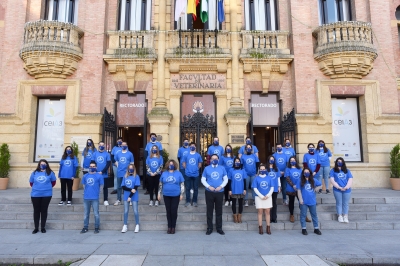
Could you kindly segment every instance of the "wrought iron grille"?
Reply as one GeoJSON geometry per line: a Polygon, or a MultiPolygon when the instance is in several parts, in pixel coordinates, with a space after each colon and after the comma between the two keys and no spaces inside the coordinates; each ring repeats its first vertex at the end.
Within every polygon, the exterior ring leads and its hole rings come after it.
{"type": "MultiPolygon", "coordinates": [[[[111,153],[111,151],[116,142],[117,127],[115,118],[110,111],[109,113],[106,108],[104,108],[103,123],[103,132],[102,137],[103,135],[103,141],[107,150],[107,152],[111,153]]],[[[109,176],[113,176],[113,167],[109,167],[109,176]]]]}
{"type": "Polygon", "coordinates": [[[284,115],[280,125],[279,127],[280,131],[280,137],[281,143],[283,143],[285,139],[289,139],[291,142],[293,148],[296,149],[297,140],[296,135],[296,123],[295,112],[294,107],[291,112],[284,115]]]}

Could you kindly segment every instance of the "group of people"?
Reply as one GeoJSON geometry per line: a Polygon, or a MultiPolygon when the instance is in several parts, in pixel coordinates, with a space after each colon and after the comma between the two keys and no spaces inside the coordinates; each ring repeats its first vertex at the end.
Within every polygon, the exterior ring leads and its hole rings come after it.
{"type": "MultiPolygon", "coordinates": [[[[332,184],[335,198],[338,221],[348,223],[348,203],[351,195],[352,175],[343,158],[337,158],[334,163],[334,167],[330,169],[331,152],[322,140],[318,141],[317,150],[313,143],[308,144],[308,152],[303,157],[303,169],[301,169],[289,139],[276,145],[275,153],[267,157],[267,163],[260,163],[257,146],[253,145],[251,140],[248,136],[245,143],[235,156],[232,145],[220,146],[218,137],[214,137],[212,145],[208,149],[206,158],[209,163],[201,172],[203,158],[196,150],[196,144],[185,138],[177,153],[178,162],[170,159],[164,164],[162,154],[163,150],[161,143],[157,141],[156,134],[152,133],[145,149],[147,186],[150,198],[149,206],[159,206],[162,194],[167,214],[168,226],[167,234],[175,234],[179,203],[185,195],[185,208],[191,205],[197,208],[199,179],[205,188],[205,197],[207,208],[207,236],[213,232],[213,214],[215,210],[216,231],[221,235],[225,234],[222,228],[223,205],[232,207],[233,219],[235,223],[241,223],[243,207],[249,207],[249,194],[252,193],[252,203],[258,211],[259,234],[263,234],[263,213],[266,221],[266,233],[271,234],[270,223],[277,223],[277,194],[282,193],[283,204],[289,206],[290,222],[294,222],[294,205],[296,197],[299,203],[302,234],[307,235],[306,222],[312,222],[307,217],[307,210],[310,211],[315,233],[321,235],[318,224],[316,193],[321,193],[322,178],[325,183],[326,193],[330,194],[329,185],[332,184]]],[[[123,200],[124,208],[124,222],[121,233],[128,232],[128,209],[132,206],[136,224],[134,232],[139,232],[138,189],[141,181],[134,164],[134,156],[129,150],[126,142],[119,138],[110,155],[105,149],[105,143],[100,141],[97,150],[92,140],[88,139],[82,154],[82,170],[84,174],[82,181],[84,188],[84,225],[81,233],[88,232],[90,209],[93,208],[95,220],[95,233],[99,233],[100,224],[99,207],[99,195],[102,188],[104,196],[104,205],[109,206],[107,180],[109,167],[112,166],[117,190],[117,198],[114,205],[120,205],[123,200]]],[[[56,182],[56,178],[47,161],[42,159],[30,177],[31,195],[34,211],[34,234],[39,231],[39,221],[41,217],[41,232],[46,232],[45,227],[48,207],[52,196],[52,189],[56,182]]],[[[61,201],[59,205],[72,205],[72,184],[79,165],[71,146],[67,146],[60,162],[59,178],[61,183],[61,201]]]]}

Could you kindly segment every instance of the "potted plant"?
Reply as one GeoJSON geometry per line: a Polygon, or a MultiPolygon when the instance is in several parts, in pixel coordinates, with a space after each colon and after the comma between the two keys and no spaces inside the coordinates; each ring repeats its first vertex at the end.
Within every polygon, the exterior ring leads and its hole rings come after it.
{"type": "Polygon", "coordinates": [[[390,182],[393,190],[400,190],[400,144],[397,144],[397,145],[393,147],[390,153],[390,182]]]}
{"type": "Polygon", "coordinates": [[[9,176],[10,166],[9,161],[11,156],[10,153],[8,144],[4,143],[3,143],[0,148],[0,190],[4,190],[7,189],[8,182],[9,180],[9,176]]]}
{"type": "MultiPolygon", "coordinates": [[[[74,191],[78,190],[81,182],[80,173],[80,167],[78,166],[76,170],[76,172],[73,184],[73,191],[74,191]]],[[[71,145],[73,152],[74,155],[77,159],[79,165],[79,149],[78,144],[74,141],[71,145]]]]}

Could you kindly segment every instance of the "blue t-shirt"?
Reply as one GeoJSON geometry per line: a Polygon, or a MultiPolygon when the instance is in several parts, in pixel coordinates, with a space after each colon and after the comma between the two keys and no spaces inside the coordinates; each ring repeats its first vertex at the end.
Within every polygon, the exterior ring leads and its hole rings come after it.
{"type": "MultiPolygon", "coordinates": [[[[131,189],[134,189],[135,186],[139,187],[140,185],[140,178],[138,175],[134,176],[132,175],[128,175],[128,176],[123,178],[121,184],[121,186],[124,186],[131,189]]],[[[137,190],[132,196],[131,201],[138,201],[139,199],[139,194],[137,190]]],[[[125,191],[124,189],[124,196],[123,200],[126,201],[127,201],[131,191],[125,191]]]]}
{"type": "Polygon", "coordinates": [[[228,174],[231,169],[232,169],[233,165],[233,161],[234,157],[231,157],[221,156],[219,161],[219,165],[223,166],[228,174]]]}
{"type": "Polygon", "coordinates": [[[33,171],[28,182],[33,183],[31,193],[31,197],[48,197],[52,196],[52,182],[56,181],[56,177],[53,171],[52,173],[52,170],[49,176],[44,170],[44,172],[40,171],[33,171]]]}
{"type": "Polygon", "coordinates": [[[183,157],[189,153],[190,151],[189,145],[188,147],[180,147],[178,151],[177,158],[179,159],[180,163],[180,169],[184,169],[183,165],[182,164],[183,157]]]}
{"type": "Polygon", "coordinates": [[[117,177],[124,177],[126,173],[126,171],[130,163],[134,163],[134,158],[133,154],[129,151],[125,152],[125,153],[121,151],[122,152],[117,153],[114,158],[118,162],[117,173],[117,177]]]}
{"type": "Polygon", "coordinates": [[[320,161],[319,156],[317,152],[313,153],[315,154],[310,154],[308,153],[304,154],[303,161],[303,163],[306,162],[308,166],[308,168],[312,171],[310,172],[315,172],[318,163],[319,165],[320,163],[320,161]]]}
{"type": "MultiPolygon", "coordinates": [[[[284,176],[287,177],[289,177],[292,183],[297,187],[297,184],[301,177],[302,169],[292,168],[287,168],[284,176]]],[[[292,186],[288,183],[287,182],[286,191],[288,192],[292,192],[290,193],[296,192],[292,186]]]]}
{"type": "MultiPolygon", "coordinates": [[[[316,194],[314,190],[311,186],[308,180],[307,182],[303,185],[305,186],[300,186],[301,184],[301,180],[300,178],[296,186],[301,190],[303,201],[304,204],[307,205],[311,206],[316,205],[316,194]]],[[[321,182],[314,178],[314,183],[315,187],[321,186],[321,182]]]]}
{"type": "Polygon", "coordinates": [[[83,152],[82,151],[83,164],[83,168],[85,169],[89,168],[91,160],[95,160],[93,154],[94,156],[94,153],[98,150],[96,149],[88,149],[88,151],[85,157],[85,155],[84,155],[86,148],[86,146],[83,152]]]}
{"type": "MultiPolygon", "coordinates": [[[[215,168],[211,165],[210,165],[206,167],[205,168],[202,175],[202,177],[206,177],[206,182],[212,187],[216,188],[222,185],[223,181],[223,177],[228,175],[227,174],[225,168],[219,165],[218,164],[215,168]]],[[[223,188],[218,192],[223,192],[224,190],[224,188],[223,188]]],[[[207,187],[206,190],[210,191],[207,187]]],[[[213,191],[216,192],[218,191],[213,191]]]]}
{"type": "MultiPolygon", "coordinates": [[[[119,146],[114,146],[111,152],[111,154],[114,158],[116,154],[120,152],[121,152],[122,148],[119,146]]],[[[111,161],[114,163],[115,163],[115,158],[111,161]]]]}
{"type": "Polygon", "coordinates": [[[317,151],[318,151],[320,161],[320,165],[324,167],[329,166],[330,166],[330,162],[329,157],[332,157],[332,154],[330,150],[328,148],[327,153],[324,153],[323,147],[322,149],[318,149],[317,151]]]}
{"type": "Polygon", "coordinates": [[[245,170],[243,169],[236,169],[232,168],[228,173],[228,179],[231,180],[231,188],[232,194],[243,194],[243,192],[245,189],[244,184],[244,180],[247,179],[247,174],[245,170]]]}
{"type": "Polygon", "coordinates": [[[162,192],[164,196],[169,196],[173,197],[181,195],[180,194],[180,184],[185,181],[184,180],[183,176],[180,171],[175,171],[172,173],[168,171],[164,171],[161,176],[160,178],[160,182],[162,182],[163,186],[163,190],[162,192]]]}
{"type": "MultiPolygon", "coordinates": [[[[340,172],[335,172],[334,169],[331,169],[329,176],[331,178],[333,177],[335,182],[341,187],[346,187],[347,184],[350,178],[353,178],[351,171],[348,168],[347,170],[347,174],[345,174],[341,169],[340,172]]],[[[333,186],[333,190],[339,192],[345,193],[349,193],[351,192],[351,188],[345,191],[342,191],[334,187],[333,186]]]]}
{"type": "Polygon", "coordinates": [[[257,170],[257,168],[256,163],[259,162],[259,158],[254,154],[249,154],[251,155],[246,154],[243,154],[241,157],[241,162],[248,176],[253,176],[256,174],[257,170]]]}
{"type": "Polygon", "coordinates": [[[162,170],[163,164],[163,160],[162,156],[159,156],[159,158],[155,157],[148,157],[146,160],[146,166],[147,166],[149,171],[154,174],[154,173],[161,174],[160,166],[162,170]]]}
{"type": "Polygon", "coordinates": [[[76,159],[75,155],[73,159],[71,159],[71,156],[66,156],[68,157],[64,160],[63,158],[60,162],[60,166],[58,178],[72,179],[72,177],[75,177],[77,167],[79,166],[77,158],[76,159]]]}
{"type": "Polygon", "coordinates": [[[281,172],[285,172],[287,165],[287,157],[283,152],[281,153],[277,153],[277,152],[273,154],[273,156],[275,159],[275,163],[277,167],[280,171],[281,172]]]}
{"type": "Polygon", "coordinates": [[[198,164],[202,162],[204,162],[203,161],[199,153],[196,152],[193,154],[189,152],[186,156],[184,156],[181,162],[185,162],[186,166],[185,171],[185,175],[189,177],[199,177],[199,171],[198,164]]]}
{"type": "MultiPolygon", "coordinates": [[[[242,155],[246,153],[245,148],[247,145],[242,145],[244,146],[241,146],[238,152],[238,153],[242,155]]],[[[254,154],[258,153],[258,148],[254,145],[252,145],[252,149],[254,154]]]]}
{"type": "Polygon", "coordinates": [[[84,175],[81,182],[84,186],[84,194],[83,196],[85,200],[99,200],[100,186],[104,185],[104,180],[103,176],[97,173],[93,174],[89,173],[84,175]]]}
{"type": "Polygon", "coordinates": [[[286,147],[286,146],[282,148],[282,152],[286,155],[288,162],[290,158],[290,157],[295,156],[296,156],[296,154],[294,148],[290,147],[286,147]]]}
{"type": "Polygon", "coordinates": [[[276,169],[268,169],[267,177],[268,176],[269,176],[271,180],[271,186],[275,187],[274,188],[274,192],[278,192],[279,190],[279,182],[280,174],[279,170],[277,171],[274,170],[276,169]]]}
{"type": "Polygon", "coordinates": [[[208,155],[212,156],[211,155],[215,154],[219,156],[219,159],[224,153],[224,148],[221,146],[220,145],[218,146],[210,145],[212,146],[208,147],[207,154],[208,155]]]}
{"type": "Polygon", "coordinates": [[[273,187],[272,182],[270,176],[266,175],[267,176],[262,177],[258,175],[253,181],[252,186],[253,189],[257,188],[260,193],[264,196],[266,196],[270,191],[271,187],[273,187]]]}
{"type": "Polygon", "coordinates": [[[105,168],[107,164],[107,162],[111,162],[111,158],[109,153],[105,151],[101,152],[100,151],[96,151],[94,154],[94,160],[97,164],[97,170],[98,172],[102,172],[102,174],[104,178],[108,177],[107,168],[105,171],[105,168]]]}
{"type": "Polygon", "coordinates": [[[162,145],[159,141],[155,141],[157,142],[152,143],[154,142],[148,142],[146,146],[145,151],[149,152],[148,153],[148,157],[150,156],[152,147],[155,145],[156,145],[159,151],[162,151],[163,150],[162,145]]]}

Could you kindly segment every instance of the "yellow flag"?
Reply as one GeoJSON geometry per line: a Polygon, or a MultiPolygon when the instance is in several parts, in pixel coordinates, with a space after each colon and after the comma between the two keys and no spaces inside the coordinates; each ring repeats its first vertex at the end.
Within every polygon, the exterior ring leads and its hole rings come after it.
{"type": "Polygon", "coordinates": [[[193,15],[197,16],[196,11],[196,2],[198,1],[194,0],[188,0],[187,10],[187,14],[195,14],[193,15]]]}

